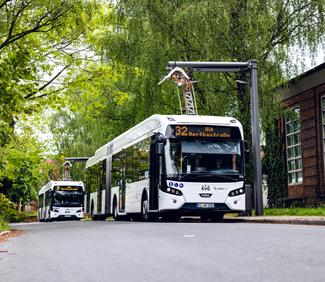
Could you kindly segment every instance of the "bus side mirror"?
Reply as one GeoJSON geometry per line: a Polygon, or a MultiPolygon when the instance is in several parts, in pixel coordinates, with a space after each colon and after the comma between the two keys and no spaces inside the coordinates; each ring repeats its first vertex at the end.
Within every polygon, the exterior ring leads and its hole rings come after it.
{"type": "Polygon", "coordinates": [[[156,154],[159,156],[163,155],[164,148],[164,144],[159,142],[160,143],[156,143],[156,154]]]}

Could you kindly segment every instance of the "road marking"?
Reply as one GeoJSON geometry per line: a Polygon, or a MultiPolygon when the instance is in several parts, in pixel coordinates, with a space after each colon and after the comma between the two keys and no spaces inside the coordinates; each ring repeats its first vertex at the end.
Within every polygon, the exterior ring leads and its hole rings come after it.
{"type": "Polygon", "coordinates": [[[186,238],[191,238],[196,236],[193,234],[184,234],[185,239],[186,238]]]}

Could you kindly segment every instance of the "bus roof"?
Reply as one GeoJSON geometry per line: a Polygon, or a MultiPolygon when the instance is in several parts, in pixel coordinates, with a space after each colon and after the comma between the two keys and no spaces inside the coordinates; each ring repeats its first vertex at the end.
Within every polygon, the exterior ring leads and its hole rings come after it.
{"type": "Polygon", "coordinates": [[[109,153],[116,153],[139,141],[143,140],[151,136],[155,133],[160,133],[165,135],[168,125],[175,125],[180,124],[185,125],[189,124],[194,125],[202,125],[227,126],[238,127],[240,130],[241,136],[243,136],[243,131],[241,123],[236,119],[232,117],[216,116],[185,115],[159,115],[155,114],[141,122],[115,138],[103,146],[99,148],[91,158],[89,158],[86,164],[86,168],[87,168],[105,159],[109,153]]]}
{"type": "Polygon", "coordinates": [[[47,191],[53,189],[54,186],[82,186],[84,190],[84,185],[82,181],[51,181],[49,182],[41,188],[38,194],[42,194],[47,191]]]}

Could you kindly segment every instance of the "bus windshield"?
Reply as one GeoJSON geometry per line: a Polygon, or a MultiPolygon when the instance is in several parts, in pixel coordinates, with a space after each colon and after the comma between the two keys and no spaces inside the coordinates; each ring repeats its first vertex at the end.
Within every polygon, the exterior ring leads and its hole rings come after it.
{"type": "Polygon", "coordinates": [[[207,140],[191,140],[187,141],[170,139],[167,143],[166,166],[167,177],[181,177],[185,175],[200,175],[209,176],[207,175],[234,177],[242,176],[243,170],[242,158],[240,140],[236,141],[224,140],[213,141],[207,140]]]}
{"type": "Polygon", "coordinates": [[[53,206],[58,207],[81,207],[83,204],[84,193],[82,187],[80,186],[56,186],[54,187],[53,200],[53,206]]]}

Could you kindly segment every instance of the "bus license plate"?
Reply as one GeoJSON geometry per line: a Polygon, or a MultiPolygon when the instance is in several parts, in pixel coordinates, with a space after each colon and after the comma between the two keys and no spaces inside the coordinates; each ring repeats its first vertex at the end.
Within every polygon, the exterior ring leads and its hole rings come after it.
{"type": "Polygon", "coordinates": [[[197,203],[196,206],[198,208],[214,208],[214,204],[212,203],[197,203]]]}

